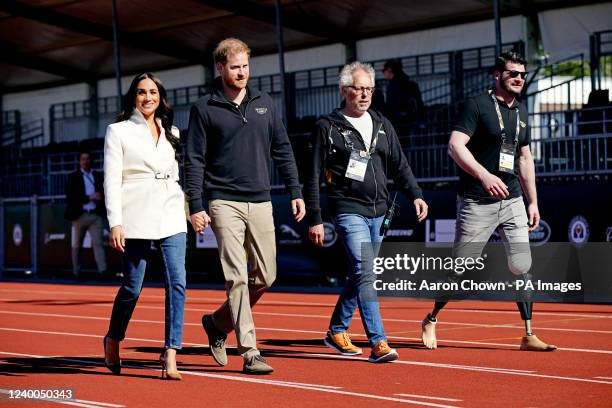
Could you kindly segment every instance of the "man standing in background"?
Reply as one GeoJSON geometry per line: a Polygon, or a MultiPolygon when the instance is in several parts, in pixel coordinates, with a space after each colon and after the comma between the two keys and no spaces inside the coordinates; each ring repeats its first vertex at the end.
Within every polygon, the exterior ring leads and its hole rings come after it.
{"type": "Polygon", "coordinates": [[[98,272],[100,278],[104,277],[107,267],[103,242],[103,232],[105,211],[103,193],[103,177],[101,173],[92,171],[91,160],[89,152],[80,152],[79,157],[79,169],[69,174],[66,185],[66,203],[65,218],[72,222],[72,237],[71,241],[73,274],[76,279],[82,279],[80,274],[83,242],[86,234],[89,231],[98,272]]]}

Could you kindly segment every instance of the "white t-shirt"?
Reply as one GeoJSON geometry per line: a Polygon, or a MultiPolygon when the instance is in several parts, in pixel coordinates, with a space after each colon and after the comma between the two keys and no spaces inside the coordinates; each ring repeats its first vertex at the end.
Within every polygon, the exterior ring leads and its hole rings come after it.
{"type": "Polygon", "coordinates": [[[373,128],[373,122],[371,117],[369,113],[365,112],[361,117],[352,117],[342,114],[346,119],[360,134],[365,142],[366,150],[369,150],[372,138],[373,128]]]}

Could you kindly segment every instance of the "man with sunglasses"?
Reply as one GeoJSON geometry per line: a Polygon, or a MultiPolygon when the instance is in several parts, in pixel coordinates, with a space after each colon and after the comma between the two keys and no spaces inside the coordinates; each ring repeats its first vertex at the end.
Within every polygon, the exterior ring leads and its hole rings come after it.
{"type": "Polygon", "coordinates": [[[343,355],[358,355],[362,353],[362,349],[353,345],[347,332],[355,309],[359,308],[366,335],[372,348],[368,361],[375,363],[391,361],[398,358],[398,353],[388,345],[384,330],[374,283],[373,259],[383,238],[381,228],[388,206],[387,179],[393,178],[395,187],[412,200],[419,223],[427,216],[428,208],[424,198],[403,152],[392,124],[375,110],[370,109],[374,87],[375,72],[371,65],[358,62],[343,67],[339,79],[339,90],[344,101],[344,105],[318,121],[312,140],[311,173],[305,181],[304,189],[309,220],[309,238],[316,246],[323,246],[324,234],[319,198],[321,176],[323,176],[328,205],[337,231],[346,249],[349,260],[348,275],[332,316],[324,344],[343,355]]]}
{"type": "MultiPolygon", "coordinates": [[[[467,101],[450,136],[448,153],[458,165],[460,176],[457,204],[457,218],[453,250],[455,256],[476,258],[480,256],[485,245],[496,228],[505,244],[508,265],[512,273],[526,280],[530,278],[531,258],[528,233],[538,227],[540,219],[535,182],[535,168],[529,145],[530,139],[525,106],[518,101],[525,84],[526,73],[525,68],[526,62],[520,54],[513,51],[503,53],[496,61],[493,73],[495,80],[495,88],[467,101]],[[522,194],[524,194],[528,205],[525,212],[522,194]]],[[[520,349],[528,351],[551,351],[557,348],[538,339],[531,331],[532,304],[529,300],[517,302],[521,317],[525,321],[526,335],[521,339],[520,349]]],[[[446,305],[446,301],[437,301],[432,311],[422,320],[422,342],[429,349],[437,348],[435,329],[437,313],[446,305]]],[[[461,274],[456,274],[451,278],[460,279],[461,274]]]]}

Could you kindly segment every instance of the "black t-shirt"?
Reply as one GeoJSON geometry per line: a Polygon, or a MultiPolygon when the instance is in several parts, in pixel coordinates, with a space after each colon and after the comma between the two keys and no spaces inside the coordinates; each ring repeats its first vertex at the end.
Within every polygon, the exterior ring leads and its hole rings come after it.
{"type": "MultiPolygon", "coordinates": [[[[502,141],[499,121],[491,95],[487,92],[467,101],[453,129],[468,135],[470,139],[466,146],[481,165],[491,173],[497,176],[508,186],[509,198],[521,197],[521,189],[517,174],[518,175],[520,148],[530,144],[530,133],[527,124],[527,112],[524,105],[515,100],[510,108],[503,102],[498,101],[506,133],[505,143],[513,143],[516,132],[516,108],[519,108],[519,129],[518,142],[515,148],[514,174],[499,171],[499,160],[502,141]]],[[[492,200],[490,196],[484,189],[480,181],[464,171],[459,167],[460,178],[459,187],[459,194],[469,197],[492,200]]]]}

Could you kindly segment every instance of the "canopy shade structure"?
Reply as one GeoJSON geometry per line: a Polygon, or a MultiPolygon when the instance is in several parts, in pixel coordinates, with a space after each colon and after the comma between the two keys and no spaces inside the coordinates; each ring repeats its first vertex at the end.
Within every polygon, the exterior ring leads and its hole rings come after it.
{"type": "MultiPolygon", "coordinates": [[[[0,92],[6,93],[79,82],[92,82],[115,75],[112,35],[112,9],[110,0],[1,0],[0,5],[0,92]]],[[[150,70],[158,70],[198,64],[210,65],[211,51],[221,39],[232,36],[246,40],[255,55],[276,53],[278,49],[275,24],[275,0],[240,1],[212,0],[117,0],[120,53],[123,75],[150,70]]],[[[285,51],[341,42],[351,47],[357,40],[489,19],[493,17],[493,0],[431,0],[427,2],[415,1],[379,0],[375,2],[367,0],[286,0],[280,1],[285,51]]],[[[500,16],[525,15],[565,7],[602,2],[557,0],[505,0],[500,2],[500,16]]]]}

